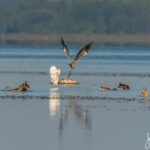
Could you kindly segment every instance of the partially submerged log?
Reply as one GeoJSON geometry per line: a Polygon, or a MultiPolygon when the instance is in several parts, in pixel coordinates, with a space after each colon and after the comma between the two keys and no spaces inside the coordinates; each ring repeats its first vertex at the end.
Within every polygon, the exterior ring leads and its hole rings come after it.
{"type": "Polygon", "coordinates": [[[65,79],[60,79],[58,82],[58,84],[70,84],[68,85],[80,84],[80,83],[74,80],[67,78],[63,78],[65,79]]]}

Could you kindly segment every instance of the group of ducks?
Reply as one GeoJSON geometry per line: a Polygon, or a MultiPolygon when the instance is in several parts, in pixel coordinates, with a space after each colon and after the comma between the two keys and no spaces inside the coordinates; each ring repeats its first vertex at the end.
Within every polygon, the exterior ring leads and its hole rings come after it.
{"type": "MultiPolygon", "coordinates": [[[[71,76],[72,69],[74,69],[78,60],[82,57],[86,55],[87,55],[88,52],[91,48],[93,44],[92,40],[91,42],[90,42],[82,48],[81,48],[77,54],[74,59],[74,60],[73,62],[69,54],[69,51],[65,43],[63,38],[61,36],[60,41],[60,43],[64,51],[64,52],[67,56],[70,62],[69,67],[70,65],[70,70],[68,75],[68,79],[70,75],[71,76]]],[[[121,88],[125,90],[129,90],[130,88],[128,84],[119,83],[118,88],[121,88]]],[[[105,87],[100,87],[100,90],[103,91],[117,91],[117,88],[109,89],[111,88],[105,87]]],[[[146,88],[143,88],[142,93],[141,91],[141,96],[143,97],[147,97],[148,95],[148,91],[147,93],[146,88]]],[[[67,80],[66,80],[67,82],[69,81],[67,80]]]]}
{"type": "MultiPolygon", "coordinates": [[[[28,87],[29,89],[30,87],[27,81],[25,81],[25,82],[21,84],[18,88],[10,89],[10,87],[8,86],[5,87],[5,90],[10,91],[20,92],[21,91],[27,91],[28,87]]],[[[121,88],[125,90],[129,90],[130,88],[128,84],[119,83],[118,88],[121,88]]],[[[103,91],[117,91],[117,88],[109,89],[111,88],[105,87],[100,87],[100,90],[103,91]]],[[[142,98],[143,97],[147,97],[148,95],[148,93],[146,89],[147,88],[143,88],[142,92],[141,93],[142,98]]]]}
{"type": "MultiPolygon", "coordinates": [[[[125,90],[129,90],[130,88],[128,84],[119,83],[118,88],[121,88],[125,90]]],[[[117,91],[117,88],[109,89],[111,88],[105,87],[100,87],[100,90],[103,91],[117,91]]]]}
{"type": "MultiPolygon", "coordinates": [[[[130,88],[128,84],[119,83],[118,88],[121,88],[125,90],[129,90],[130,88]]],[[[105,87],[100,87],[100,90],[103,91],[117,91],[117,88],[109,89],[111,88],[105,87]]],[[[142,92],[141,93],[142,98],[143,97],[147,97],[148,96],[148,92],[147,92],[146,88],[143,88],[142,92]]]]}

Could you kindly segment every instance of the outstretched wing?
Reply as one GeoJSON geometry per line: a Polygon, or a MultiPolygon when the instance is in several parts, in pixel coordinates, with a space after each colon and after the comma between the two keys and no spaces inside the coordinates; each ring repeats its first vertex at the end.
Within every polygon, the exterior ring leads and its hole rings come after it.
{"type": "Polygon", "coordinates": [[[81,48],[77,54],[74,59],[74,63],[76,64],[79,59],[84,56],[87,55],[88,52],[91,48],[93,44],[93,42],[91,42],[89,43],[82,48],[81,48]]]}
{"type": "Polygon", "coordinates": [[[60,43],[63,49],[65,54],[66,54],[71,64],[72,62],[72,61],[67,47],[62,37],[60,39],[60,43]]]}

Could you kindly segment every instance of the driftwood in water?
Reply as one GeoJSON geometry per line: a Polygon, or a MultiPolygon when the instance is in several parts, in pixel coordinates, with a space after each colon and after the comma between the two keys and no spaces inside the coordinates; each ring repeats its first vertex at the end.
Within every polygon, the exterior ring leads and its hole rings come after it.
{"type": "Polygon", "coordinates": [[[76,84],[80,84],[80,83],[74,80],[67,78],[63,78],[65,79],[60,79],[58,82],[58,84],[73,84],[71,85],[76,84]]]}

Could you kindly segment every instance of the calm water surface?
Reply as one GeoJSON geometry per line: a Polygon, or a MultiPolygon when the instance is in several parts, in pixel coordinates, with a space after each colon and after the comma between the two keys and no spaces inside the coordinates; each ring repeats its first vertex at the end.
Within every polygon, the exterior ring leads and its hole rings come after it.
{"type": "MultiPolygon", "coordinates": [[[[0,48],[0,136],[0,149],[5,150],[60,150],[135,150],[140,150],[145,149],[145,143],[147,139],[147,132],[150,132],[150,98],[144,99],[141,98],[141,91],[145,86],[150,93],[150,50],[138,49],[92,49],[89,54],[80,60],[73,72],[71,78],[80,82],[80,85],[74,86],[57,86],[58,90],[53,90],[53,86],[48,83],[50,83],[49,74],[49,66],[54,65],[61,69],[61,78],[66,77],[69,70],[68,62],[67,58],[61,49],[53,48],[46,49],[38,48],[0,48]],[[17,93],[13,92],[7,92],[3,89],[8,85],[12,88],[16,88],[23,82],[27,80],[30,83],[30,89],[26,92],[21,92],[17,93]],[[112,88],[117,87],[120,81],[130,85],[131,90],[126,91],[119,88],[117,92],[111,91],[100,92],[99,88],[101,86],[106,86],[112,88]]],[[[73,58],[78,49],[71,49],[71,55],[73,58]]]]}

